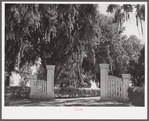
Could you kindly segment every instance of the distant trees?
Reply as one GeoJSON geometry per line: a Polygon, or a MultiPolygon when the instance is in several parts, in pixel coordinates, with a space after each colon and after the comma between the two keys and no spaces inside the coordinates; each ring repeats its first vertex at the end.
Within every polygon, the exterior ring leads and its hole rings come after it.
{"type": "Polygon", "coordinates": [[[125,35],[121,35],[121,34],[124,30],[124,28],[122,27],[120,28],[113,23],[112,18],[100,14],[98,18],[97,19],[98,22],[97,25],[100,28],[95,32],[97,32],[95,42],[94,40],[94,45],[93,47],[95,55],[95,59],[93,59],[88,56],[84,58],[84,62],[82,66],[86,72],[90,70],[92,70],[92,74],[95,74],[96,72],[96,77],[98,81],[99,79],[99,64],[102,63],[107,63],[109,64],[110,74],[113,75],[120,77],[122,73],[129,73],[132,75],[133,81],[135,80],[137,80],[133,77],[137,75],[138,81],[134,84],[136,85],[140,85],[140,81],[142,82],[138,77],[142,77],[140,78],[142,79],[144,73],[143,66],[140,66],[141,70],[138,68],[139,66],[130,65],[133,63],[136,64],[140,63],[144,64],[140,61],[139,63],[140,54],[141,52],[142,54],[142,48],[144,48],[144,45],[141,45],[141,40],[140,40],[134,35],[130,35],[132,36],[128,37],[125,35]],[[142,72],[140,75],[136,74],[134,76],[134,73],[136,73],[135,70],[139,71],[139,73],[142,72]],[[134,70],[131,68],[135,68],[134,70]],[[99,38],[98,36],[99,33],[99,38]],[[95,61],[95,65],[94,63],[95,61]]]}
{"type": "MultiPolygon", "coordinates": [[[[127,72],[131,73],[134,86],[135,85],[140,86],[144,84],[144,76],[145,72],[144,61],[144,45],[140,45],[140,40],[138,40],[136,36],[130,36],[125,42],[123,47],[124,47],[125,50],[128,57],[127,57],[129,61],[128,60],[126,65],[125,65],[127,72]]],[[[107,8],[107,12],[113,13],[114,15],[113,20],[112,18],[114,24],[118,25],[119,28],[123,27],[123,23],[128,20],[130,19],[130,14],[134,9],[136,13],[136,24],[138,27],[140,23],[141,27],[141,31],[143,35],[144,32],[143,31],[143,26],[142,24],[144,20],[145,22],[145,4],[133,4],[135,5],[129,4],[125,4],[121,5],[115,4],[110,4],[107,8]]],[[[124,59],[123,60],[124,62],[124,59]]]]}

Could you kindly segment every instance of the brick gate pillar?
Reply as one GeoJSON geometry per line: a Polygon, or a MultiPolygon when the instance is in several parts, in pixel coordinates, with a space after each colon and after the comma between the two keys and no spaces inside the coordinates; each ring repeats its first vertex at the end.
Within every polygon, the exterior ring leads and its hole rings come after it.
{"type": "Polygon", "coordinates": [[[122,90],[123,88],[123,94],[122,92],[123,96],[122,96],[124,100],[127,100],[128,98],[128,91],[127,91],[129,86],[130,80],[131,75],[129,74],[122,74],[123,83],[122,88],[123,86],[122,90]]]}
{"type": "Polygon", "coordinates": [[[108,74],[108,68],[109,64],[99,64],[100,68],[100,90],[101,88],[100,93],[101,100],[106,100],[107,98],[107,88],[108,74]]]}
{"type": "Polygon", "coordinates": [[[54,75],[55,65],[48,65],[46,66],[47,70],[47,92],[48,96],[50,99],[54,98],[54,75]]]}

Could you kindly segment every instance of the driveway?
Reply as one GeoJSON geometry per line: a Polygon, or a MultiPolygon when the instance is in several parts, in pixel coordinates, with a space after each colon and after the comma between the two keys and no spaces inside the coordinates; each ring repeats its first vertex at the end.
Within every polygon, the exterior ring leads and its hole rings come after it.
{"type": "Polygon", "coordinates": [[[31,106],[46,106],[50,107],[49,106],[55,107],[62,106],[60,107],[67,106],[83,106],[87,107],[91,106],[92,107],[96,107],[101,106],[99,107],[105,106],[109,107],[113,106],[115,107],[119,106],[120,107],[124,106],[128,107],[132,106],[130,107],[134,106],[129,103],[120,102],[114,101],[102,101],[101,102],[100,97],[85,97],[83,98],[70,98],[62,99],[46,100],[36,100],[30,99],[14,100],[7,100],[7,103],[5,103],[9,106],[18,106],[16,107],[21,106],[21,107],[28,106],[26,107],[31,106]]]}

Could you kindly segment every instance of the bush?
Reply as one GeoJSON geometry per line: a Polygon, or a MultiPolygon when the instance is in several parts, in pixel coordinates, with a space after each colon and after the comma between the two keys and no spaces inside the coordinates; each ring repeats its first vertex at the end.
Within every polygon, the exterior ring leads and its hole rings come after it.
{"type": "Polygon", "coordinates": [[[26,99],[30,97],[29,95],[30,93],[30,87],[22,86],[6,86],[5,89],[5,99],[26,99]]]}
{"type": "Polygon", "coordinates": [[[133,87],[129,87],[128,90],[128,97],[130,101],[131,101],[133,105],[138,106],[144,106],[144,87],[145,86],[141,87],[131,86],[133,87]]]}
{"type": "Polygon", "coordinates": [[[56,95],[63,95],[67,96],[68,95],[70,97],[81,97],[96,96],[100,96],[100,89],[96,89],[86,88],[76,88],[72,86],[68,87],[64,87],[57,89],[59,88],[54,88],[54,91],[56,95]]]}

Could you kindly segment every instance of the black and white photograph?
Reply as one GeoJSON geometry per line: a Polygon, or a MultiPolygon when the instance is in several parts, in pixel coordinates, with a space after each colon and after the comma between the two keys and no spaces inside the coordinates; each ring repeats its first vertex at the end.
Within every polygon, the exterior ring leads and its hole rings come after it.
{"type": "Polygon", "coordinates": [[[147,94],[147,49],[147,20],[147,2],[90,2],[62,2],[58,1],[52,2],[41,2],[37,1],[27,2],[23,1],[11,2],[2,1],[2,8],[2,79],[2,118],[7,119],[147,119],[147,94]]]}

